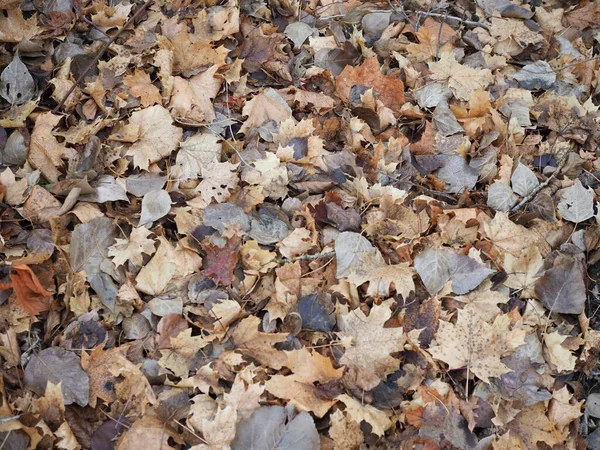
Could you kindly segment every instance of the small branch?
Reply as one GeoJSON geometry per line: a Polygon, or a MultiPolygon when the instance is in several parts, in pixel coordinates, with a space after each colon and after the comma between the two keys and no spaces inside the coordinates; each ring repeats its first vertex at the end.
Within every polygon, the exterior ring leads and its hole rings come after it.
{"type": "Polygon", "coordinates": [[[4,418],[0,418],[0,423],[6,423],[15,420],[19,419],[22,416],[18,415],[13,416],[4,418]]]}
{"type": "Polygon", "coordinates": [[[415,13],[418,15],[423,15],[442,18],[453,20],[463,23],[467,25],[483,27],[489,30],[490,26],[484,23],[475,21],[468,20],[460,18],[460,17],[437,13],[418,11],[415,13]]]}
{"type": "Polygon", "coordinates": [[[301,255],[291,258],[279,258],[274,261],[281,263],[286,263],[293,262],[301,260],[310,260],[310,261],[323,258],[327,258],[334,257],[337,253],[334,251],[328,251],[330,252],[325,252],[313,254],[309,254],[301,255]]]}
{"type": "Polygon", "coordinates": [[[105,52],[116,40],[120,36],[122,32],[130,26],[141,14],[145,10],[155,1],[153,0],[148,0],[139,7],[131,17],[117,32],[100,50],[94,58],[88,65],[58,104],[52,111],[54,113],[58,112],[75,89],[88,73],[94,66],[105,52]]]}
{"type": "Polygon", "coordinates": [[[524,198],[516,205],[509,211],[514,214],[530,201],[544,188],[549,185],[553,178],[555,178],[562,169],[566,163],[568,158],[569,152],[566,152],[562,159],[560,160],[559,164],[556,169],[544,182],[539,184],[531,193],[524,198]]]}

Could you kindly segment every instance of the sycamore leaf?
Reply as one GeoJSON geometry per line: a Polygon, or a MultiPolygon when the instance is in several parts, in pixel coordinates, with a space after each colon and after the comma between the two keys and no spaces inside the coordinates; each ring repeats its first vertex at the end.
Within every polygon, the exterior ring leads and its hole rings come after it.
{"type": "Polygon", "coordinates": [[[577,180],[574,185],[563,190],[561,198],[557,208],[562,218],[570,222],[579,223],[584,221],[594,216],[594,194],[592,190],[588,188],[584,188],[580,180],[577,180]]]}
{"type": "Polygon", "coordinates": [[[398,369],[400,362],[398,358],[392,357],[391,353],[402,351],[406,339],[402,328],[384,328],[384,324],[390,319],[392,312],[390,308],[394,303],[392,299],[384,301],[381,305],[373,305],[368,318],[360,308],[339,316],[338,323],[341,338],[345,348],[345,353],[340,359],[340,364],[358,368],[371,377],[365,380],[366,384],[377,378],[381,379],[390,373],[398,369]]]}
{"type": "Polygon", "coordinates": [[[150,255],[154,254],[155,250],[154,244],[154,240],[147,238],[153,233],[144,227],[141,227],[132,229],[129,239],[116,239],[116,243],[109,247],[107,255],[113,258],[113,263],[117,266],[123,265],[128,260],[137,267],[141,267],[143,260],[143,254],[150,255]]]}
{"type": "Polygon", "coordinates": [[[112,135],[110,139],[132,143],[125,155],[133,157],[134,166],[147,170],[150,164],[158,161],[170,155],[180,143],[183,133],[182,129],[173,125],[171,116],[165,108],[159,105],[136,111],[132,114],[128,124],[122,127],[117,133],[112,135]]]}
{"type": "Polygon", "coordinates": [[[456,325],[441,319],[436,337],[437,345],[432,347],[428,351],[435,358],[448,364],[450,370],[468,368],[484,382],[489,383],[489,377],[498,377],[511,370],[501,362],[501,358],[510,354],[519,346],[524,344],[525,330],[517,328],[510,330],[510,319],[505,315],[496,317],[492,325],[487,324],[471,309],[459,311],[456,325]]]}

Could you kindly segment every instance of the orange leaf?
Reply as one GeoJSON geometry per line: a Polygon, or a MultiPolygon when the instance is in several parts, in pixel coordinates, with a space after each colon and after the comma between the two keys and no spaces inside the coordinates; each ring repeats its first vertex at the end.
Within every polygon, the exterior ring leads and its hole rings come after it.
{"type": "Polygon", "coordinates": [[[12,266],[10,276],[13,288],[17,297],[17,301],[23,310],[32,315],[36,315],[42,312],[49,310],[50,303],[52,299],[52,293],[47,291],[41,284],[34,272],[26,264],[12,266]]]}

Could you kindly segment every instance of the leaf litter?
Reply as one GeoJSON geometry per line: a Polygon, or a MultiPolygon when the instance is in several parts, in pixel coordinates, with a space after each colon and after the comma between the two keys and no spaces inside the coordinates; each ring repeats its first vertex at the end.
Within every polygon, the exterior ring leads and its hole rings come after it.
{"type": "Polygon", "coordinates": [[[600,329],[599,113],[598,0],[582,4],[493,0],[484,2],[274,0],[122,1],[27,2],[0,0],[0,208],[0,443],[13,449],[173,449],[548,448],[600,448],[600,429],[594,401],[598,394],[600,329]]]}

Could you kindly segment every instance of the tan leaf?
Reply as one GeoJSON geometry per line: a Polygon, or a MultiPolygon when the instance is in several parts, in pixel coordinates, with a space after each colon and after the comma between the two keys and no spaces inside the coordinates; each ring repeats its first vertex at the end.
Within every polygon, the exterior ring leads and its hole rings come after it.
{"type": "Polygon", "coordinates": [[[445,52],[440,54],[440,59],[436,62],[430,62],[428,64],[432,73],[431,78],[437,81],[446,81],[449,87],[453,92],[457,99],[467,101],[469,100],[473,91],[479,88],[486,89],[493,80],[492,72],[487,69],[475,69],[461,64],[457,62],[452,52],[445,52]]]}
{"type": "Polygon", "coordinates": [[[514,352],[517,347],[525,343],[526,331],[518,328],[510,330],[510,319],[505,315],[496,317],[492,325],[486,324],[472,309],[462,309],[458,314],[456,325],[441,319],[436,336],[437,345],[429,348],[428,352],[435,358],[448,364],[450,370],[468,368],[482,380],[489,384],[489,377],[498,377],[511,370],[501,362],[501,358],[514,352]]]}
{"type": "Polygon", "coordinates": [[[170,435],[165,428],[165,424],[158,416],[154,415],[146,415],[134,422],[132,426],[122,435],[116,444],[116,448],[120,450],[176,450],[168,443],[170,435]]]}
{"type": "Polygon", "coordinates": [[[288,173],[285,165],[282,165],[279,158],[273,153],[267,152],[264,158],[253,162],[254,169],[245,167],[241,175],[242,180],[250,184],[262,186],[264,195],[274,200],[282,198],[287,195],[288,173]]]}
{"type": "Polygon", "coordinates": [[[141,227],[132,229],[129,239],[116,239],[116,243],[109,247],[108,251],[108,255],[113,258],[113,262],[117,266],[123,265],[128,260],[137,267],[141,267],[143,260],[143,254],[150,255],[154,254],[155,250],[154,245],[154,240],[147,238],[153,233],[144,227],[141,227]]]}
{"type": "Polygon", "coordinates": [[[328,400],[318,395],[316,387],[311,383],[303,382],[299,376],[293,374],[288,376],[280,375],[274,375],[266,382],[265,386],[267,391],[276,397],[284,399],[300,410],[314,413],[318,417],[323,417],[336,402],[335,400],[328,400]]]}
{"type": "Polygon", "coordinates": [[[178,146],[183,134],[182,129],[172,125],[172,120],[168,111],[159,104],[151,107],[137,111],[132,114],[128,124],[120,128],[118,132],[112,135],[110,139],[133,143],[127,151],[126,156],[133,156],[134,166],[147,170],[150,164],[158,161],[170,155],[178,146]]]}
{"type": "Polygon", "coordinates": [[[379,436],[383,436],[386,430],[392,426],[392,422],[386,413],[370,405],[364,404],[346,394],[343,394],[335,398],[345,404],[348,417],[360,424],[363,420],[371,425],[373,433],[379,436]]]}
{"type": "Polygon", "coordinates": [[[55,115],[51,112],[46,112],[39,115],[35,123],[30,142],[30,151],[28,156],[28,160],[33,167],[39,170],[46,179],[55,184],[62,173],[57,169],[63,166],[63,159],[71,159],[77,156],[77,152],[73,149],[68,148],[58,142],[53,135],[53,129],[61,119],[61,116],[55,115]]]}
{"type": "Polygon", "coordinates": [[[188,80],[180,77],[173,77],[173,94],[170,101],[169,108],[175,115],[201,122],[210,122],[214,121],[216,117],[213,104],[214,99],[220,91],[222,84],[222,78],[215,75],[220,66],[215,65],[205,71],[192,77],[188,80]]]}
{"type": "Polygon", "coordinates": [[[519,436],[525,448],[530,449],[537,448],[537,443],[542,442],[551,447],[563,442],[563,438],[557,429],[554,423],[549,420],[545,413],[546,408],[544,402],[539,402],[531,406],[524,408],[507,426],[511,433],[519,436]]]}
{"type": "Polygon", "coordinates": [[[22,39],[29,40],[41,32],[37,25],[37,16],[35,15],[26,20],[24,19],[22,11],[19,5],[16,5],[9,9],[4,9],[3,14],[0,14],[0,41],[14,43],[19,43],[22,39]]]}
{"type": "Polygon", "coordinates": [[[139,98],[142,106],[146,107],[162,103],[162,97],[158,88],[152,84],[149,74],[142,70],[136,68],[134,74],[124,77],[123,84],[128,87],[131,94],[135,97],[139,98]]]}
{"type": "Polygon", "coordinates": [[[360,424],[350,418],[340,411],[338,410],[330,415],[331,425],[328,435],[334,440],[334,450],[357,450],[363,443],[364,437],[360,428],[360,424]]]}
{"type": "Polygon", "coordinates": [[[346,349],[344,354],[340,359],[340,364],[349,367],[357,367],[379,378],[383,378],[390,373],[398,369],[400,363],[399,359],[392,357],[391,353],[402,351],[406,339],[402,328],[384,328],[384,324],[390,319],[392,313],[391,308],[395,301],[389,299],[379,305],[373,305],[368,318],[360,308],[341,315],[338,319],[338,326],[340,330],[340,336],[346,349]]]}
{"type": "Polygon", "coordinates": [[[284,342],[287,338],[285,334],[265,333],[257,330],[261,321],[258,317],[252,316],[242,320],[231,333],[231,338],[235,346],[243,355],[275,369],[280,369],[285,363],[287,359],[287,355],[282,351],[274,349],[273,345],[280,342],[284,342]]]}
{"type": "Polygon", "coordinates": [[[214,197],[216,203],[222,203],[228,200],[231,194],[230,190],[234,189],[238,183],[238,176],[237,172],[238,164],[232,164],[229,162],[216,162],[206,167],[203,173],[203,179],[195,190],[200,192],[200,196],[206,203],[210,203],[214,197]]]}
{"type": "Polygon", "coordinates": [[[247,102],[242,110],[242,114],[248,117],[240,129],[240,133],[244,133],[249,129],[253,127],[260,127],[265,121],[270,120],[280,123],[292,116],[291,109],[279,94],[275,90],[268,88],[247,102]]]}

